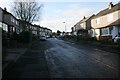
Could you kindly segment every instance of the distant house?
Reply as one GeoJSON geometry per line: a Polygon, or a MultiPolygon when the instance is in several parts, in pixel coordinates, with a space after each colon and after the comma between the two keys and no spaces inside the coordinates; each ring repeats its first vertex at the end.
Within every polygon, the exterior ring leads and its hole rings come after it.
{"type": "Polygon", "coordinates": [[[40,27],[40,25],[39,25],[34,24],[33,26],[33,24],[23,20],[18,19],[11,14],[12,13],[7,12],[7,10],[5,7],[4,11],[0,6],[0,28],[7,32],[11,34],[14,32],[16,32],[18,34],[23,31],[29,31],[37,37],[51,35],[52,34],[52,30],[49,29],[44,27],[40,27]]]}
{"type": "Polygon", "coordinates": [[[89,17],[85,17],[85,15],[82,20],[81,20],[77,23],[73,26],[75,27],[70,28],[72,29],[72,34],[75,35],[90,35],[91,25],[91,20],[94,15],[93,15],[89,17]]]}
{"type": "Polygon", "coordinates": [[[110,2],[108,8],[105,9],[96,14],[91,21],[91,25],[93,29],[91,29],[91,33],[92,37],[96,37],[98,40],[101,39],[113,39],[116,35],[120,34],[120,15],[119,17],[120,13],[120,3],[118,3],[115,5],[112,4],[112,2],[110,2]]]}
{"type": "Polygon", "coordinates": [[[47,28],[47,36],[51,36],[52,34],[52,30],[47,28]]]}
{"type": "Polygon", "coordinates": [[[71,35],[71,32],[66,32],[65,35],[71,35]]]}
{"type": "Polygon", "coordinates": [[[43,27],[40,27],[40,36],[46,36],[47,34],[47,28],[43,27]]]}
{"type": "Polygon", "coordinates": [[[71,28],[72,32],[71,31],[72,35],[77,35],[76,25],[75,25],[71,28]]]}
{"type": "Polygon", "coordinates": [[[34,24],[34,26],[33,24],[31,28],[32,34],[34,34],[36,36],[38,36],[38,28],[39,26],[34,24]]]}

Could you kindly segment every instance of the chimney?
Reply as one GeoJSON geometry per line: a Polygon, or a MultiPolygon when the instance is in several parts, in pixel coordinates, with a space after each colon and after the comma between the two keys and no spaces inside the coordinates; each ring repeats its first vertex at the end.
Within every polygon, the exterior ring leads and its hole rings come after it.
{"type": "Polygon", "coordinates": [[[84,19],[86,19],[85,15],[83,18],[84,19]]]}
{"type": "Polygon", "coordinates": [[[110,10],[113,6],[112,2],[110,2],[109,4],[109,8],[110,10]]]}
{"type": "Polygon", "coordinates": [[[5,6],[4,10],[7,11],[6,7],[5,6]]]}

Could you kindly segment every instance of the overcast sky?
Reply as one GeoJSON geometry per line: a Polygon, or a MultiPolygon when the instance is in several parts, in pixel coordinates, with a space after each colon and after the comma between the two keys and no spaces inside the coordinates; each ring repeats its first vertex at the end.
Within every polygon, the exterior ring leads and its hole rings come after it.
{"type": "MultiPolygon", "coordinates": [[[[65,29],[65,24],[62,22],[66,22],[67,31],[69,32],[71,31],[71,27],[72,27],[85,16],[87,17],[97,13],[101,10],[102,10],[108,7],[109,2],[108,1],[106,2],[80,2],[81,1],[76,2],[78,1],[70,2],[71,1],[67,2],[69,1],[63,2],[66,0],[61,1],[62,0],[58,0],[62,2],[47,2],[49,1],[45,2],[46,1],[42,2],[43,5],[44,3],[44,6],[42,10],[41,15],[40,21],[36,22],[35,23],[39,25],[40,24],[41,26],[49,28],[53,30],[53,32],[58,31],[56,30],[64,31],[65,29]]],[[[8,11],[12,12],[11,8],[13,1],[14,0],[6,0],[2,1],[2,0],[0,2],[0,7],[2,7],[2,8],[6,7],[8,11]]],[[[117,2],[113,2],[113,4],[116,4],[118,1],[117,2]]],[[[40,3],[41,5],[41,2],[37,1],[40,3]]]]}

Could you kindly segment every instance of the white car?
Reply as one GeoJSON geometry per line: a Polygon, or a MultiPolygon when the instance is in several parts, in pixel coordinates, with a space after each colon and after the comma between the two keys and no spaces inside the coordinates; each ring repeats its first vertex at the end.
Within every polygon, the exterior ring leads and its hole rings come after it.
{"type": "Polygon", "coordinates": [[[44,36],[42,36],[41,35],[40,40],[45,41],[46,41],[46,37],[44,36]]]}
{"type": "Polygon", "coordinates": [[[114,41],[114,43],[117,43],[118,39],[120,39],[120,35],[116,35],[118,36],[115,36],[114,41]]]}

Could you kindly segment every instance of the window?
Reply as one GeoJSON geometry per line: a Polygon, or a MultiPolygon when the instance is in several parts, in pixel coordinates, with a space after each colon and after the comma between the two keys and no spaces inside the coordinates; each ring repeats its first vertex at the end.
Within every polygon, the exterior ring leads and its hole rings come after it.
{"type": "Polygon", "coordinates": [[[15,19],[13,17],[13,21],[15,24],[15,19]]]}
{"type": "Polygon", "coordinates": [[[112,21],[113,19],[113,14],[108,14],[107,17],[108,21],[112,21]]]}
{"type": "Polygon", "coordinates": [[[11,22],[13,22],[13,17],[11,17],[11,22]]]}
{"type": "Polygon", "coordinates": [[[7,32],[8,30],[8,26],[7,25],[3,23],[3,30],[7,32]]]}
{"type": "Polygon", "coordinates": [[[101,29],[101,34],[104,35],[109,34],[109,28],[105,28],[101,29]]]}
{"type": "Polygon", "coordinates": [[[13,32],[15,32],[15,27],[13,27],[13,32]]]}
{"type": "Polygon", "coordinates": [[[1,7],[0,10],[0,21],[2,21],[2,16],[3,16],[1,7]]]}
{"type": "Polygon", "coordinates": [[[110,27],[109,30],[109,34],[112,34],[113,28],[114,27],[110,27]]]}
{"type": "Polygon", "coordinates": [[[0,28],[2,28],[2,22],[0,22],[0,28]]]}
{"type": "Polygon", "coordinates": [[[16,25],[19,25],[18,21],[16,19],[16,25]]]}
{"type": "Polygon", "coordinates": [[[16,22],[15,18],[11,16],[11,22],[16,23],[16,22]]]}
{"type": "Polygon", "coordinates": [[[96,21],[97,24],[100,24],[100,18],[97,18],[96,21]]]}

